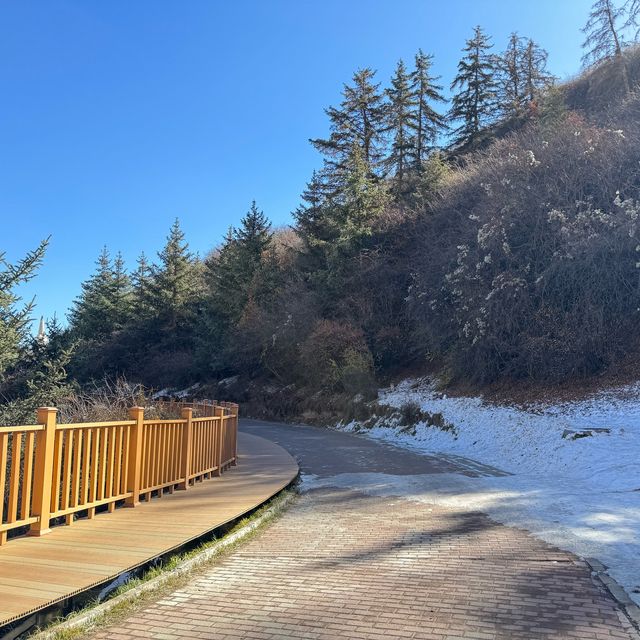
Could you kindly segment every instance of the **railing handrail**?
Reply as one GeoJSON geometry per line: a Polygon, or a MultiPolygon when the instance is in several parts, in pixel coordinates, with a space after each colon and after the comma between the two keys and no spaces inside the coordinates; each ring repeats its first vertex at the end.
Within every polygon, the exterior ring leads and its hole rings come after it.
{"type": "Polygon", "coordinates": [[[125,500],[125,506],[136,507],[142,500],[150,500],[153,491],[160,497],[165,490],[188,489],[193,482],[220,475],[230,466],[237,464],[237,431],[239,407],[234,403],[194,402],[171,403],[180,411],[180,418],[144,419],[144,407],[131,408],[128,419],[79,423],[57,423],[57,408],[44,407],[37,410],[37,425],[0,426],[0,545],[5,542],[9,531],[29,526],[29,535],[40,536],[49,532],[51,519],[63,517],[68,525],[73,523],[75,513],[86,512],[88,518],[94,518],[97,507],[107,506],[109,512],[114,510],[118,501],[125,500]],[[210,415],[194,417],[196,411],[210,415]]]}
{"type": "Polygon", "coordinates": [[[56,423],[56,430],[65,430],[97,428],[109,427],[128,426],[135,424],[135,421],[131,420],[118,420],[114,421],[93,422],[79,423],[56,423]]]}
{"type": "Polygon", "coordinates": [[[33,425],[5,426],[0,426],[0,435],[5,434],[11,434],[17,432],[35,432],[44,430],[44,425],[40,424],[35,424],[33,425]]]}

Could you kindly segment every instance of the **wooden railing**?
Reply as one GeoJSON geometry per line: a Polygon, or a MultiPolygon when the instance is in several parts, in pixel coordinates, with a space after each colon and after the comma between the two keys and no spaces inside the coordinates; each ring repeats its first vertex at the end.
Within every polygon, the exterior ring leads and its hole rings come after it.
{"type": "Polygon", "coordinates": [[[195,482],[218,475],[237,462],[238,405],[233,403],[184,404],[179,407],[180,417],[166,420],[145,420],[143,407],[134,407],[129,412],[129,419],[121,421],[68,424],[57,424],[57,408],[38,408],[36,425],[9,427],[0,427],[0,544],[6,542],[9,531],[29,526],[29,535],[39,536],[49,532],[51,520],[63,519],[69,526],[82,511],[91,519],[95,516],[96,508],[105,507],[111,513],[119,501],[130,507],[138,505],[141,499],[149,500],[154,492],[160,498],[165,490],[186,489],[195,482]]]}

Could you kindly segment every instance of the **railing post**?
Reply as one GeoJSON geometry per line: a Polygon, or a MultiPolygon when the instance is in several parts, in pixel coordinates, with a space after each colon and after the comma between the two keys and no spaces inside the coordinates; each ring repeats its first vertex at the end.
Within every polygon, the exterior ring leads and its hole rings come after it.
{"type": "Polygon", "coordinates": [[[140,489],[142,454],[142,448],[144,424],[144,408],[137,406],[129,409],[129,416],[131,420],[135,420],[135,425],[131,426],[130,438],[129,440],[127,489],[132,495],[125,499],[125,506],[130,507],[134,507],[140,505],[140,489]]]}
{"type": "Polygon", "coordinates": [[[181,477],[184,478],[184,482],[180,484],[178,488],[185,490],[189,488],[189,479],[191,468],[193,421],[193,407],[184,407],[181,411],[181,418],[187,421],[183,426],[182,450],[181,471],[181,477]]]}
{"type": "Polygon", "coordinates": [[[57,408],[42,407],[37,409],[37,423],[44,425],[44,430],[37,432],[36,439],[36,453],[34,475],[32,510],[33,514],[39,517],[38,521],[31,525],[29,535],[36,536],[41,536],[50,532],[50,515],[52,482],[58,482],[59,478],[53,478],[53,462],[55,441],[57,408]]]}
{"type": "Polygon", "coordinates": [[[216,450],[217,456],[215,476],[219,476],[222,474],[223,444],[223,431],[225,423],[223,419],[225,408],[216,404],[213,408],[214,416],[218,418],[217,422],[218,428],[216,436],[217,437],[216,450]]]}

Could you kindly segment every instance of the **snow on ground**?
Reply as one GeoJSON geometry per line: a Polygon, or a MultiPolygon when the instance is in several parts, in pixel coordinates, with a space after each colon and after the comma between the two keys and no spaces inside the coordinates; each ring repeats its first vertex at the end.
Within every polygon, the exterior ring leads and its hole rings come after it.
{"type": "MultiPolygon", "coordinates": [[[[486,403],[480,398],[447,396],[437,392],[431,382],[424,380],[408,380],[396,386],[380,392],[379,402],[396,408],[413,401],[430,413],[441,413],[446,421],[455,425],[455,433],[419,423],[414,436],[395,427],[379,425],[363,432],[371,437],[415,450],[468,457],[510,473],[512,475],[471,477],[458,474],[395,476],[379,474],[343,474],[326,481],[308,478],[307,483],[356,484],[372,494],[402,496],[427,503],[443,504],[453,508],[481,510],[502,523],[524,528],[548,542],[584,557],[595,557],[609,567],[609,572],[640,605],[640,385],[600,393],[587,400],[551,405],[540,404],[527,409],[486,403]],[[598,428],[609,429],[608,433],[594,431],[592,436],[574,439],[562,436],[567,432],[581,432],[598,428]]],[[[358,425],[352,423],[340,428],[358,431],[358,425]]]]}

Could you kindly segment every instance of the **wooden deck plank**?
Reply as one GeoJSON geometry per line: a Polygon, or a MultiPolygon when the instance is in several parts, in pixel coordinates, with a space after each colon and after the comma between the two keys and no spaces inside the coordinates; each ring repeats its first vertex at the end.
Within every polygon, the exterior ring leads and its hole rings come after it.
{"type": "Polygon", "coordinates": [[[239,433],[239,464],[221,476],[197,483],[186,491],[177,491],[161,500],[154,499],[133,509],[121,508],[112,513],[97,514],[94,519],[79,519],[72,527],[64,526],[54,528],[48,536],[17,538],[0,547],[0,626],[113,578],[187,542],[253,509],[289,483],[297,475],[298,468],[293,458],[280,447],[261,438],[239,433]]]}

